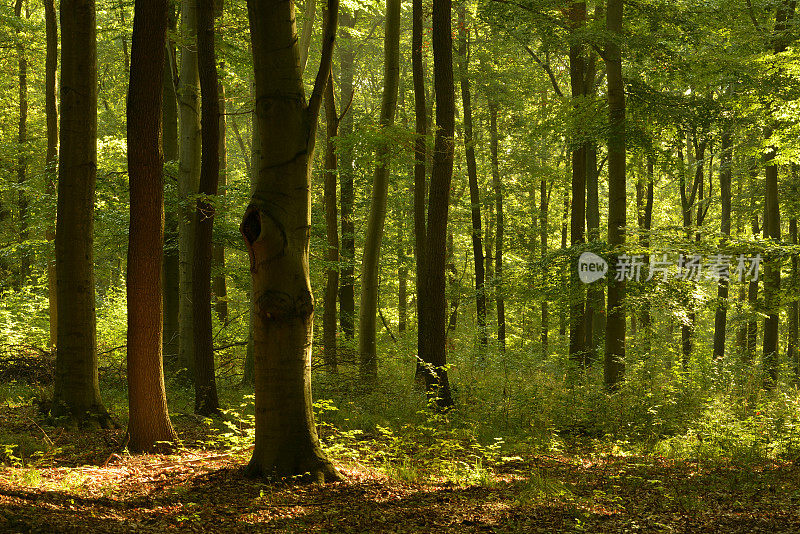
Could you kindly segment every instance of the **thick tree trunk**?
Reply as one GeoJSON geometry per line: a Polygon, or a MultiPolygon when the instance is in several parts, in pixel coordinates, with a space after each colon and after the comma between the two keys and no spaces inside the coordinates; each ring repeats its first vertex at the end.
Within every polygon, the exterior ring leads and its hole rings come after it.
{"type": "MultiPolygon", "coordinates": [[[[623,0],[608,0],[606,25],[613,38],[606,46],[606,58],[608,89],[609,121],[608,164],[609,198],[608,233],[608,243],[611,248],[623,246],[625,242],[626,212],[626,153],[625,100],[620,47],[616,39],[622,30],[623,18],[623,0]]],[[[626,340],[625,297],[625,281],[615,281],[612,276],[609,280],[608,295],[604,371],[604,382],[609,389],[616,389],[623,376],[626,340]]]]}
{"type": "MultiPolygon", "coordinates": [[[[58,118],[56,84],[56,76],[58,57],[58,32],[54,0],[44,0],[46,36],[45,85],[45,100],[47,139],[46,168],[46,194],[52,198],[55,194],[55,187],[57,173],[58,137],[58,118]]],[[[49,306],[49,347],[55,347],[57,336],[57,304],[56,269],[55,260],[53,254],[48,254],[47,261],[48,294],[49,306]]],[[[55,240],[55,222],[47,224],[45,235],[48,242],[55,240]]],[[[51,220],[55,221],[55,214],[49,213],[51,220]]]]}
{"type": "Polygon", "coordinates": [[[178,92],[179,120],[180,130],[178,193],[182,206],[179,223],[179,282],[180,286],[179,309],[178,364],[188,371],[187,375],[191,380],[194,375],[195,340],[193,311],[192,266],[195,248],[195,197],[198,193],[201,161],[200,98],[198,63],[196,40],[197,34],[197,11],[196,2],[192,0],[182,0],[181,11],[181,35],[183,42],[181,50],[181,61],[178,92]]]}
{"type": "Polygon", "coordinates": [[[167,0],[135,0],[127,115],[128,165],[130,188],[130,222],[127,269],[128,334],[127,363],[128,393],[129,402],[128,447],[132,452],[152,451],[159,442],[175,442],[177,437],[169,419],[164,381],[162,354],[162,309],[161,278],[164,218],[162,156],[159,144],[163,70],[166,30],[167,0]]]}
{"type": "MultiPolygon", "coordinates": [[[[196,202],[195,231],[195,249],[192,264],[192,296],[194,328],[194,364],[195,412],[204,415],[216,413],[219,409],[215,378],[211,300],[211,265],[213,253],[213,239],[214,205],[199,197],[196,202]]],[[[197,7],[197,46],[199,73],[202,98],[201,128],[202,153],[199,192],[203,197],[217,195],[220,166],[219,155],[219,106],[218,83],[214,42],[214,0],[199,0],[197,7]]]]}
{"type": "MultiPolygon", "coordinates": [[[[572,248],[585,243],[586,189],[587,159],[586,144],[582,138],[582,132],[578,131],[576,135],[579,139],[573,140],[572,157],[571,202],[570,236],[572,248]]],[[[570,312],[569,359],[573,365],[584,368],[588,365],[586,349],[585,289],[578,277],[578,268],[570,263],[570,276],[571,286],[569,290],[570,312]]],[[[585,48],[582,43],[574,42],[570,45],[569,56],[572,103],[573,109],[577,115],[581,111],[586,94],[585,79],[586,71],[585,48]]],[[[586,25],[586,1],[572,3],[569,10],[569,22],[573,31],[579,31],[586,25]]]]}
{"type": "Polygon", "coordinates": [[[300,71],[293,2],[248,0],[248,9],[255,71],[259,157],[252,166],[259,171],[250,202],[240,227],[249,251],[254,303],[255,417],[255,447],[247,471],[251,476],[284,477],[306,477],[318,481],[335,480],[340,477],[320,448],[312,410],[310,369],[314,306],[309,274],[310,204],[311,174],[316,126],[324,89],[330,75],[330,65],[338,11],[338,1],[330,0],[325,19],[321,65],[307,106],[300,71]]]}
{"type": "Polygon", "coordinates": [[[490,96],[489,99],[490,125],[490,149],[493,191],[494,195],[496,216],[495,239],[495,297],[497,320],[497,329],[498,343],[500,350],[504,353],[506,346],[506,328],[503,279],[504,224],[503,193],[499,170],[499,161],[498,157],[499,145],[497,122],[497,105],[490,96]]]}
{"type": "MultiPolygon", "coordinates": [[[[27,178],[28,142],[27,135],[28,99],[27,69],[28,65],[25,47],[17,31],[17,47],[19,71],[18,76],[18,93],[19,97],[18,106],[18,140],[17,177],[17,192],[18,232],[19,241],[22,247],[19,257],[18,277],[15,283],[19,287],[24,286],[30,275],[31,256],[27,251],[27,241],[29,236],[28,227],[28,203],[26,182],[27,178]]],[[[15,17],[22,19],[22,8],[23,0],[16,0],[15,7],[15,17]]],[[[25,19],[30,17],[29,8],[25,7],[25,19]]]]}
{"type": "Polygon", "coordinates": [[[60,11],[62,34],[60,159],[58,184],[56,258],[58,321],[56,370],[54,378],[54,394],[53,417],[66,416],[79,421],[95,420],[105,427],[110,422],[99,392],[93,259],[93,217],[97,161],[96,148],[96,29],[94,0],[61,0],[60,11]]]}
{"type": "MultiPolygon", "coordinates": [[[[720,229],[722,236],[721,245],[725,245],[731,233],[731,143],[731,134],[725,131],[722,136],[720,168],[719,172],[721,208],[720,229]]],[[[715,317],[713,353],[714,359],[721,360],[724,356],[725,352],[729,283],[728,278],[722,278],[718,280],[717,295],[718,302],[715,317]]]]}
{"type": "MultiPolygon", "coordinates": [[[[379,258],[385,223],[389,172],[392,151],[391,142],[387,139],[380,141],[376,153],[376,166],[373,178],[370,207],[367,223],[361,273],[361,294],[359,312],[359,367],[361,380],[365,383],[373,382],[377,379],[376,328],[377,308],[379,285],[379,258]]],[[[386,10],[384,48],[384,88],[379,122],[382,129],[393,125],[396,112],[399,82],[399,70],[400,0],[386,0],[386,10]]]]}
{"type": "MultiPolygon", "coordinates": [[[[355,248],[353,210],[354,206],[354,182],[352,149],[348,143],[343,143],[338,149],[339,171],[340,169],[341,266],[339,300],[339,320],[345,339],[353,341],[354,336],[355,307],[354,288],[354,272],[355,248]]],[[[352,31],[355,25],[355,16],[345,8],[340,16],[346,39],[340,49],[340,101],[344,108],[354,95],[355,56],[352,31]]],[[[340,123],[339,134],[343,139],[353,135],[353,113],[344,113],[340,123]]]]}
{"type": "MultiPolygon", "coordinates": [[[[165,206],[165,224],[163,272],[163,357],[167,366],[174,369],[177,362],[178,351],[180,290],[179,275],[178,231],[180,215],[180,210],[177,204],[165,206]]],[[[162,147],[164,162],[177,161],[179,156],[178,110],[175,63],[176,53],[174,43],[168,41],[166,47],[166,57],[164,61],[162,88],[162,147]]],[[[177,22],[174,6],[168,3],[168,25],[171,30],[175,31],[177,22]]],[[[175,180],[175,176],[165,176],[164,180],[175,180]]]]}
{"type": "Polygon", "coordinates": [[[326,255],[326,286],[324,296],[323,329],[323,355],[327,370],[333,373],[337,372],[337,295],[339,283],[339,249],[337,195],[337,167],[336,148],[334,142],[338,135],[339,120],[335,105],[332,79],[328,81],[325,92],[326,140],[324,186],[325,221],[326,225],[327,248],[326,255]]]}
{"type": "MultiPolygon", "coordinates": [[[[415,122],[414,169],[413,217],[414,221],[414,252],[416,268],[415,282],[417,311],[417,319],[422,312],[420,296],[423,290],[423,276],[422,269],[426,264],[424,256],[425,252],[427,187],[426,172],[427,113],[425,87],[425,71],[423,61],[423,29],[424,18],[422,0],[412,0],[412,71],[414,95],[415,122]]],[[[418,330],[418,346],[417,363],[415,371],[415,383],[419,384],[424,382],[424,367],[419,351],[423,345],[423,332],[418,330]]]]}
{"type": "MultiPolygon", "coordinates": [[[[225,247],[222,239],[217,237],[213,246],[213,263],[215,272],[212,283],[212,289],[215,301],[214,308],[221,323],[228,325],[228,303],[225,264],[225,247]]],[[[221,80],[218,84],[219,106],[219,141],[218,145],[219,163],[219,194],[223,196],[226,192],[227,180],[227,152],[226,133],[227,127],[225,98],[225,91],[221,80]]]]}
{"type": "Polygon", "coordinates": [[[439,407],[448,407],[453,404],[446,367],[446,308],[445,281],[447,224],[454,152],[453,140],[455,125],[454,87],[452,63],[451,0],[433,0],[433,31],[434,85],[436,97],[436,129],[433,166],[429,196],[422,284],[422,290],[418,295],[420,313],[418,319],[421,344],[419,348],[420,357],[426,365],[425,379],[427,392],[436,402],[439,407]]]}
{"type": "Polygon", "coordinates": [[[469,32],[466,21],[466,5],[462,4],[459,10],[459,64],[460,84],[464,116],[464,140],[470,196],[472,231],[472,241],[475,277],[477,331],[481,358],[485,351],[488,343],[486,324],[485,276],[481,221],[481,208],[475,151],[475,137],[473,131],[473,122],[471,100],[469,72],[469,32]]]}

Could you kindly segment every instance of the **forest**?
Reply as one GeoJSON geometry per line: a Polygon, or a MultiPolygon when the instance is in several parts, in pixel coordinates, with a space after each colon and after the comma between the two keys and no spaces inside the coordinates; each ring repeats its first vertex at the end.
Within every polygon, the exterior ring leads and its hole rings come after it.
{"type": "Polygon", "coordinates": [[[795,0],[75,0],[8,0],[0,4],[0,532],[525,532],[800,532],[800,291],[798,228],[800,209],[800,20],[795,0]]]}

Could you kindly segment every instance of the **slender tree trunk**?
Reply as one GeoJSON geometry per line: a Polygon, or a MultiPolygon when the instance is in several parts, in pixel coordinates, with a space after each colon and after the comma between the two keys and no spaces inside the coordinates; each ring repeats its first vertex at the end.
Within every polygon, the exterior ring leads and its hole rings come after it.
{"type": "MultiPolygon", "coordinates": [[[[570,202],[569,193],[565,187],[563,191],[563,210],[561,220],[561,250],[565,251],[567,247],[570,215],[570,202]]],[[[559,314],[559,336],[566,336],[566,329],[569,304],[568,299],[562,299],[563,306],[562,313],[559,314]]],[[[568,293],[568,266],[563,264],[560,274],[560,289],[563,295],[568,293]]]]}
{"type": "Polygon", "coordinates": [[[495,201],[496,220],[495,247],[495,296],[497,319],[497,330],[499,349],[504,353],[506,346],[506,328],[503,281],[504,220],[503,193],[499,170],[499,161],[498,157],[499,147],[497,123],[497,106],[490,96],[489,101],[490,123],[490,151],[491,157],[492,179],[495,201]]]}
{"type": "MultiPolygon", "coordinates": [[[[215,311],[219,319],[223,324],[228,325],[228,303],[225,264],[225,247],[221,238],[217,238],[213,248],[213,263],[216,272],[213,278],[212,288],[215,300],[215,311]]],[[[219,157],[219,177],[220,195],[226,195],[227,179],[227,153],[226,132],[227,128],[225,96],[225,90],[220,80],[217,87],[219,98],[219,147],[218,151],[219,157]]]]}
{"type": "Polygon", "coordinates": [[[127,114],[128,166],[130,189],[130,222],[127,269],[128,334],[127,361],[128,395],[129,400],[128,447],[133,452],[151,451],[161,442],[174,442],[178,439],[168,415],[162,360],[162,308],[161,279],[164,219],[162,157],[160,146],[163,66],[165,49],[167,0],[135,0],[127,114]]]}
{"type": "MultiPolygon", "coordinates": [[[[650,245],[650,234],[652,226],[652,218],[654,198],[654,159],[651,155],[647,157],[647,180],[642,219],[640,226],[640,245],[647,251],[649,251],[650,245]]],[[[641,324],[643,332],[643,352],[648,355],[650,351],[650,344],[652,337],[652,320],[650,299],[646,298],[642,305],[641,316],[641,324]]],[[[649,254],[645,254],[643,258],[643,264],[649,264],[650,260],[649,254]]]]}
{"type": "Polygon", "coordinates": [[[335,105],[332,79],[328,81],[325,93],[326,139],[324,186],[324,200],[327,244],[326,263],[326,285],[324,297],[323,330],[323,354],[327,370],[333,373],[337,372],[337,295],[339,283],[339,247],[337,201],[337,161],[334,141],[338,135],[339,120],[335,105]]]}
{"type": "MultiPolygon", "coordinates": [[[[353,212],[354,204],[354,191],[353,156],[352,149],[347,142],[340,144],[338,152],[339,168],[340,172],[341,264],[339,299],[339,320],[345,339],[353,341],[354,336],[355,307],[354,286],[354,273],[355,249],[353,212]]],[[[355,17],[346,7],[341,14],[342,26],[347,39],[340,48],[340,101],[343,108],[352,100],[354,89],[355,56],[352,31],[355,25],[355,17]]],[[[339,130],[340,137],[346,139],[354,134],[353,113],[344,113],[341,119],[339,130]]]]}
{"type": "MultiPolygon", "coordinates": [[[[610,247],[619,247],[625,244],[626,210],[626,153],[625,100],[621,53],[616,37],[621,34],[623,21],[623,0],[608,0],[606,26],[613,39],[608,42],[606,47],[609,117],[608,168],[609,194],[608,241],[610,247]]],[[[608,388],[615,389],[623,377],[626,340],[625,307],[625,283],[611,278],[609,282],[608,296],[604,372],[604,381],[608,388]]]]}
{"type": "MultiPolygon", "coordinates": [[[[415,282],[417,311],[417,319],[422,314],[420,296],[423,290],[423,275],[422,270],[426,264],[424,256],[425,252],[427,183],[426,176],[426,161],[427,113],[425,87],[425,71],[423,61],[423,26],[424,18],[422,0],[412,0],[412,72],[414,96],[415,121],[414,170],[413,216],[414,222],[414,252],[416,268],[415,282]]],[[[423,332],[418,329],[418,348],[417,363],[415,373],[415,383],[419,384],[423,382],[425,374],[423,364],[419,352],[423,345],[423,332]]]]}
{"type": "MultiPolygon", "coordinates": [[[[798,349],[798,323],[800,320],[800,306],[796,297],[789,301],[787,317],[789,322],[788,327],[787,359],[796,381],[800,376],[800,352],[798,349]]],[[[796,295],[798,286],[798,259],[797,254],[792,254],[791,259],[790,285],[789,290],[792,295],[796,295]]],[[[798,244],[798,231],[797,218],[791,218],[789,222],[789,232],[790,242],[793,246],[798,244]]],[[[795,167],[793,164],[793,179],[796,179],[795,172],[795,167]]]]}
{"type": "MultiPolygon", "coordinates": [[[[178,354],[180,286],[179,273],[178,233],[180,214],[179,205],[171,203],[165,207],[165,240],[163,268],[163,357],[166,363],[174,369],[178,354]]],[[[162,86],[162,147],[164,162],[177,161],[179,157],[178,110],[175,71],[175,60],[176,54],[174,43],[168,41],[166,45],[166,57],[164,64],[162,86]]],[[[168,25],[173,32],[176,28],[177,20],[174,7],[168,2],[168,25]]],[[[164,180],[176,180],[175,176],[165,176],[164,180]]]]}
{"type": "MultiPolygon", "coordinates": [[[[764,321],[763,364],[769,378],[765,380],[765,389],[771,389],[775,386],[778,376],[778,345],[780,274],[781,266],[780,257],[767,258],[764,280],[764,296],[766,316],[764,321]]],[[[777,164],[774,160],[777,152],[771,147],[766,154],[765,205],[764,211],[765,215],[763,226],[763,238],[780,242],[780,222],[778,192],[778,169],[777,164]]]]}
{"type": "MultiPolygon", "coordinates": [[[[17,183],[17,205],[19,225],[18,230],[19,241],[22,246],[22,250],[19,257],[19,267],[17,285],[21,287],[25,285],[30,275],[31,256],[27,251],[27,241],[29,236],[28,225],[27,173],[28,144],[27,133],[28,102],[27,69],[28,65],[25,47],[17,30],[17,47],[19,71],[18,76],[19,85],[18,90],[19,99],[18,134],[17,183]]],[[[21,22],[23,0],[16,0],[15,7],[15,15],[21,22]]],[[[31,15],[27,6],[25,12],[26,20],[31,15]]]]}
{"type": "Polygon", "coordinates": [[[56,417],[64,416],[81,421],[94,420],[106,427],[110,422],[99,392],[93,259],[93,217],[97,161],[96,148],[96,29],[94,0],[62,0],[60,6],[62,36],[61,95],[61,114],[56,255],[58,322],[56,371],[54,378],[54,401],[52,415],[56,417]]]}
{"type": "Polygon", "coordinates": [[[459,10],[459,64],[460,84],[464,116],[464,139],[471,207],[472,238],[475,278],[477,331],[481,358],[485,351],[488,343],[486,324],[486,305],[484,260],[482,240],[481,215],[481,206],[475,154],[475,137],[473,131],[473,123],[470,88],[469,69],[469,32],[466,21],[466,5],[462,4],[459,10]]]}
{"type": "Polygon", "coordinates": [[[196,2],[192,0],[182,0],[181,13],[181,35],[183,42],[181,50],[181,63],[178,92],[179,120],[180,132],[178,194],[182,202],[182,207],[179,224],[179,334],[178,338],[179,352],[178,359],[179,365],[187,369],[190,379],[194,378],[194,366],[195,342],[193,309],[192,266],[195,249],[195,197],[198,193],[201,161],[200,98],[198,63],[196,40],[197,34],[197,11],[196,2]]]}
{"type": "Polygon", "coordinates": [[[454,115],[455,109],[452,57],[451,0],[433,0],[433,30],[434,86],[436,97],[436,130],[433,165],[429,197],[422,284],[422,290],[418,295],[420,313],[418,319],[421,344],[419,348],[421,358],[428,367],[425,375],[426,389],[430,397],[435,399],[438,407],[448,407],[453,404],[446,367],[446,306],[445,281],[447,224],[454,152],[453,138],[455,127],[454,115]]]}
{"type": "MultiPolygon", "coordinates": [[[[722,236],[721,244],[725,246],[731,234],[731,140],[730,133],[724,132],[722,136],[720,170],[719,169],[721,211],[720,228],[722,236]]],[[[728,278],[722,278],[718,280],[717,293],[718,304],[715,316],[713,355],[715,359],[720,360],[724,357],[725,352],[729,283],[728,278]]]]}
{"type": "MultiPolygon", "coordinates": [[[[56,76],[58,57],[58,32],[54,0],[44,0],[46,36],[45,85],[45,98],[47,141],[46,166],[46,194],[52,198],[55,194],[58,159],[58,118],[56,84],[56,76]]],[[[49,306],[49,347],[55,347],[57,338],[57,307],[56,266],[54,256],[49,252],[47,259],[48,294],[49,306]]],[[[53,222],[46,225],[45,236],[48,242],[55,241],[55,214],[50,212],[50,218],[53,222]]]]}
{"type": "MultiPolygon", "coordinates": [[[[586,182],[587,164],[586,143],[582,139],[573,141],[572,158],[571,202],[570,238],[572,247],[577,247],[585,243],[584,229],[586,213],[586,182]]],[[[573,365],[585,368],[588,363],[586,351],[585,290],[578,277],[578,270],[570,264],[571,287],[569,291],[570,309],[569,358],[573,365]]],[[[586,73],[585,46],[579,42],[573,42],[570,47],[569,54],[572,103],[575,113],[579,114],[584,106],[583,102],[586,96],[585,77],[586,73]]],[[[569,22],[572,29],[579,31],[586,25],[586,1],[572,2],[569,11],[569,22]]],[[[580,130],[576,136],[582,137],[580,130]]]]}
{"type": "MultiPolygon", "coordinates": [[[[540,200],[539,213],[540,247],[542,264],[544,265],[546,259],[548,244],[548,198],[547,183],[545,179],[540,179],[540,200]]],[[[544,359],[548,354],[549,313],[547,295],[545,294],[542,299],[541,304],[541,333],[542,355],[544,359]]],[[[542,287],[545,287],[547,280],[547,274],[542,271],[542,287]]]]}
{"type": "Polygon", "coordinates": [[[316,126],[325,86],[328,81],[338,13],[338,0],[329,0],[324,22],[323,46],[319,71],[307,105],[299,66],[293,2],[247,0],[252,43],[256,90],[259,159],[252,162],[258,174],[250,202],[240,227],[249,251],[254,303],[255,447],[247,471],[250,476],[285,477],[303,477],[322,482],[341,478],[320,448],[312,409],[310,370],[314,308],[309,275],[310,208],[311,174],[316,126]]]}
{"type": "MultiPolygon", "coordinates": [[[[359,332],[360,376],[363,383],[373,382],[377,379],[376,326],[379,283],[379,261],[385,223],[389,173],[391,161],[391,142],[386,138],[379,142],[376,152],[376,165],[372,186],[370,208],[367,223],[361,273],[361,294],[359,312],[359,332]]],[[[384,89],[381,106],[380,119],[380,127],[384,129],[393,125],[396,112],[399,82],[399,72],[400,0],[386,0],[386,12],[384,46],[384,89]]]]}
{"type": "MultiPolygon", "coordinates": [[[[194,362],[195,412],[204,415],[216,413],[219,409],[215,378],[211,300],[211,265],[213,253],[213,240],[214,206],[202,197],[196,200],[195,233],[195,249],[192,264],[192,295],[194,330],[194,362]]],[[[201,128],[202,152],[199,192],[203,197],[217,195],[220,168],[219,153],[220,138],[218,81],[214,40],[214,0],[199,0],[197,7],[197,47],[199,75],[202,98],[201,128]]]]}

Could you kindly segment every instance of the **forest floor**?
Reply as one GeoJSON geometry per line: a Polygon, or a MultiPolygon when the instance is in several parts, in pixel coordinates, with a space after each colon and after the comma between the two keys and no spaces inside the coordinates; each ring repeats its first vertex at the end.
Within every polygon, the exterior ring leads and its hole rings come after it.
{"type": "MultiPolygon", "coordinates": [[[[0,532],[326,532],[428,533],[433,532],[742,532],[800,532],[800,467],[794,464],[759,461],[737,466],[725,461],[704,462],[670,460],[653,456],[602,455],[588,450],[556,455],[526,454],[500,460],[488,466],[490,475],[477,485],[446,483],[433,480],[406,482],[387,476],[379,466],[353,462],[337,462],[345,481],[324,485],[269,484],[243,477],[249,450],[230,451],[186,448],[175,454],[134,456],[119,452],[124,430],[66,431],[40,425],[30,414],[0,406],[0,430],[50,442],[58,453],[44,456],[26,466],[0,467],[0,532]]],[[[202,443],[201,426],[187,416],[175,424],[185,443],[202,443]]]]}

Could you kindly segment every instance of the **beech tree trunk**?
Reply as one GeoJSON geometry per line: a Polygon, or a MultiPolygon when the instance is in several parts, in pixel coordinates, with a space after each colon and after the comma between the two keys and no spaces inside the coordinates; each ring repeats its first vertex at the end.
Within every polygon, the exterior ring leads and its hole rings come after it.
{"type": "MultiPolygon", "coordinates": [[[[215,378],[211,300],[211,265],[213,253],[213,236],[214,206],[203,198],[198,198],[196,202],[195,231],[195,247],[192,265],[192,296],[194,328],[194,362],[195,412],[204,415],[216,413],[219,409],[215,378]]],[[[197,7],[197,46],[199,73],[202,98],[201,128],[202,152],[199,192],[203,197],[217,195],[220,166],[219,157],[220,134],[219,127],[219,104],[218,81],[214,43],[214,0],[199,0],[197,7]]]]}
{"type": "Polygon", "coordinates": [[[339,475],[321,450],[312,411],[310,370],[314,306],[309,277],[310,205],[311,174],[316,126],[325,86],[329,78],[338,11],[338,0],[329,0],[324,26],[322,58],[310,98],[307,105],[300,71],[293,3],[274,0],[247,0],[255,72],[259,158],[252,163],[258,174],[241,227],[249,251],[254,303],[255,447],[247,471],[249,475],[277,478],[299,476],[322,482],[339,479],[339,475]]]}
{"type": "MultiPolygon", "coordinates": [[[[540,240],[541,258],[543,265],[546,258],[548,244],[548,193],[546,180],[544,178],[540,180],[539,231],[540,229],[540,240]]],[[[541,334],[542,354],[544,358],[548,355],[549,310],[546,293],[541,300],[541,334]]],[[[542,275],[542,281],[543,287],[546,282],[547,275],[543,272],[542,275]]]]}
{"type": "Polygon", "coordinates": [[[102,402],[99,389],[96,337],[95,291],[93,263],[93,217],[97,161],[96,148],[96,29],[94,0],[61,0],[60,9],[62,62],[61,69],[61,118],[56,240],[57,301],[58,311],[57,352],[52,415],[56,417],[64,416],[80,422],[96,421],[103,427],[110,425],[110,419],[102,402]]]}
{"type": "Polygon", "coordinates": [[[481,206],[475,154],[475,140],[473,132],[473,123],[470,88],[469,69],[469,32],[466,21],[466,7],[463,3],[458,13],[459,27],[459,46],[458,51],[460,60],[459,64],[460,84],[464,116],[464,140],[470,196],[472,231],[472,242],[475,274],[476,314],[480,357],[482,357],[488,344],[488,338],[486,324],[486,305],[484,260],[482,240],[481,215],[481,206]]]}
{"type": "MultiPolygon", "coordinates": [[[[768,258],[765,263],[764,284],[764,300],[766,316],[764,321],[763,356],[763,364],[768,377],[765,381],[765,389],[771,389],[775,386],[778,376],[778,343],[780,278],[781,262],[779,257],[768,258]]],[[[777,164],[774,160],[776,153],[775,148],[770,148],[766,154],[765,193],[765,216],[762,228],[764,238],[778,242],[780,238],[780,225],[778,191],[778,169],[777,164]]]]}
{"type": "MultiPolygon", "coordinates": [[[[793,298],[788,305],[788,333],[787,358],[790,368],[794,374],[794,380],[800,379],[800,352],[798,349],[798,323],[800,320],[800,307],[797,299],[793,298]]],[[[798,259],[797,254],[792,254],[791,259],[790,289],[792,295],[797,295],[798,279],[798,259]]],[[[793,246],[798,244],[798,231],[797,218],[791,218],[789,222],[789,232],[790,242],[793,246]]],[[[793,178],[796,179],[794,175],[795,170],[793,165],[793,178]]]]}
{"type": "Polygon", "coordinates": [[[131,66],[127,107],[128,168],[130,188],[130,222],[127,269],[128,334],[127,361],[128,395],[129,402],[128,447],[132,452],[152,451],[159,442],[174,442],[178,439],[168,415],[162,360],[162,312],[161,275],[163,248],[163,225],[164,219],[162,157],[160,146],[163,66],[165,53],[167,1],[163,0],[136,0],[134,8],[133,32],[131,47],[131,66]]]}
{"type": "Polygon", "coordinates": [[[497,320],[497,328],[498,344],[501,352],[505,352],[506,344],[506,328],[503,279],[504,220],[503,199],[503,193],[499,170],[499,161],[498,157],[499,147],[497,124],[497,106],[491,96],[489,100],[490,124],[490,148],[493,190],[495,203],[496,220],[495,233],[495,256],[494,260],[495,266],[495,297],[497,320]]]}
{"type": "MultiPolygon", "coordinates": [[[[606,26],[613,39],[608,42],[606,48],[606,57],[609,115],[608,162],[609,200],[608,231],[608,243],[611,248],[625,245],[626,212],[626,155],[625,100],[621,54],[617,38],[621,34],[623,21],[623,0],[607,0],[606,26]]],[[[624,281],[616,281],[612,276],[609,280],[608,295],[604,371],[604,381],[607,388],[616,389],[623,377],[625,366],[624,362],[626,345],[625,286],[624,281]]]]}
{"type": "Polygon", "coordinates": [[[337,201],[337,163],[335,141],[338,135],[339,118],[338,118],[334,99],[333,82],[329,80],[325,92],[326,140],[324,186],[324,195],[327,248],[326,259],[327,263],[326,272],[326,285],[324,297],[323,326],[323,351],[324,361],[328,370],[333,373],[337,373],[337,296],[339,281],[339,247],[337,201]]]}
{"type": "MultiPolygon", "coordinates": [[[[19,224],[18,229],[19,242],[22,246],[19,258],[18,278],[15,282],[19,288],[25,285],[30,274],[30,267],[31,257],[27,250],[27,241],[29,236],[28,227],[28,210],[27,187],[26,183],[27,177],[28,143],[27,134],[28,102],[27,69],[28,65],[25,47],[17,30],[18,76],[19,85],[18,90],[19,99],[18,104],[18,140],[17,177],[17,208],[19,224]]],[[[22,19],[22,8],[23,0],[16,0],[15,7],[15,15],[18,19],[22,19]]],[[[27,6],[25,12],[26,20],[31,15],[27,6]]]]}
{"type": "MultiPolygon", "coordinates": [[[[44,0],[46,39],[45,81],[45,101],[47,140],[46,165],[46,194],[51,197],[55,195],[55,187],[57,173],[58,139],[58,118],[56,84],[56,75],[58,59],[58,32],[54,0],[44,0]]],[[[48,253],[47,262],[47,270],[48,286],[50,347],[55,347],[57,338],[57,293],[55,257],[48,253]]],[[[47,224],[45,235],[48,242],[55,240],[55,222],[47,224]]],[[[51,220],[55,221],[55,214],[50,212],[51,220]]]]}
{"type": "Polygon", "coordinates": [[[180,286],[179,309],[178,364],[187,370],[187,376],[193,379],[194,373],[195,336],[194,331],[192,275],[195,246],[195,220],[196,204],[194,200],[198,192],[201,166],[200,93],[197,48],[196,44],[197,32],[197,3],[193,0],[182,0],[181,11],[181,36],[183,41],[181,51],[181,61],[178,92],[179,120],[180,132],[178,194],[182,203],[179,225],[179,282],[180,286]]]}
{"type": "MultiPolygon", "coordinates": [[[[354,203],[353,149],[344,142],[338,152],[340,174],[341,244],[341,268],[339,298],[339,320],[345,339],[353,341],[354,336],[355,307],[354,288],[354,267],[355,249],[353,211],[354,203]]],[[[355,56],[352,31],[355,25],[355,17],[346,6],[341,13],[342,26],[348,39],[340,48],[340,101],[345,107],[354,95],[355,56]]],[[[353,135],[353,113],[344,113],[340,123],[339,134],[343,138],[353,135]]]]}
{"type": "MultiPolygon", "coordinates": [[[[586,212],[586,183],[587,161],[586,146],[580,131],[575,134],[579,139],[573,141],[572,158],[570,241],[573,247],[582,245],[585,241],[584,229],[586,212]]],[[[570,288],[569,292],[570,310],[569,358],[573,365],[583,368],[587,367],[588,361],[586,350],[585,293],[584,284],[578,279],[578,269],[570,263],[570,288]]],[[[569,54],[572,103],[574,112],[579,114],[586,96],[585,79],[586,63],[584,45],[579,42],[573,42],[570,47],[569,54]]],[[[572,2],[569,11],[569,22],[573,31],[581,31],[586,25],[586,2],[572,2]]]]}
{"type": "MultiPolygon", "coordinates": [[[[376,150],[376,166],[372,185],[370,207],[367,223],[361,273],[361,294],[359,312],[359,367],[361,380],[365,383],[373,382],[377,379],[376,328],[377,308],[379,284],[379,258],[385,223],[388,188],[389,169],[391,161],[392,145],[391,140],[383,139],[376,150]]],[[[384,129],[393,125],[396,112],[399,82],[399,60],[400,10],[401,4],[400,0],[386,0],[386,12],[384,46],[384,86],[379,123],[384,129]]]]}
{"type": "MultiPolygon", "coordinates": [[[[722,235],[721,245],[725,245],[731,233],[731,177],[731,134],[725,131],[722,136],[720,168],[719,172],[721,209],[720,230],[722,235]]],[[[720,360],[724,357],[726,341],[727,313],[728,306],[727,302],[729,290],[729,281],[726,277],[718,280],[717,293],[718,303],[715,318],[713,354],[715,359],[720,360]]]]}
{"type": "Polygon", "coordinates": [[[451,0],[433,0],[433,30],[434,86],[436,97],[436,130],[433,165],[429,197],[422,282],[422,290],[418,295],[419,305],[418,328],[422,342],[419,348],[420,356],[426,367],[425,377],[426,391],[441,409],[453,405],[446,366],[446,309],[445,280],[447,224],[454,152],[453,138],[455,127],[454,114],[455,110],[452,60],[451,0]]]}
{"type": "MultiPolygon", "coordinates": [[[[214,298],[214,308],[219,320],[227,326],[228,321],[228,305],[227,288],[225,272],[225,247],[222,238],[216,238],[213,247],[213,262],[215,273],[212,283],[212,287],[214,298]]],[[[221,80],[218,84],[219,106],[219,140],[218,144],[219,164],[219,185],[222,191],[217,193],[223,196],[226,192],[227,178],[227,155],[226,132],[227,127],[225,98],[225,91],[221,80]]]]}

